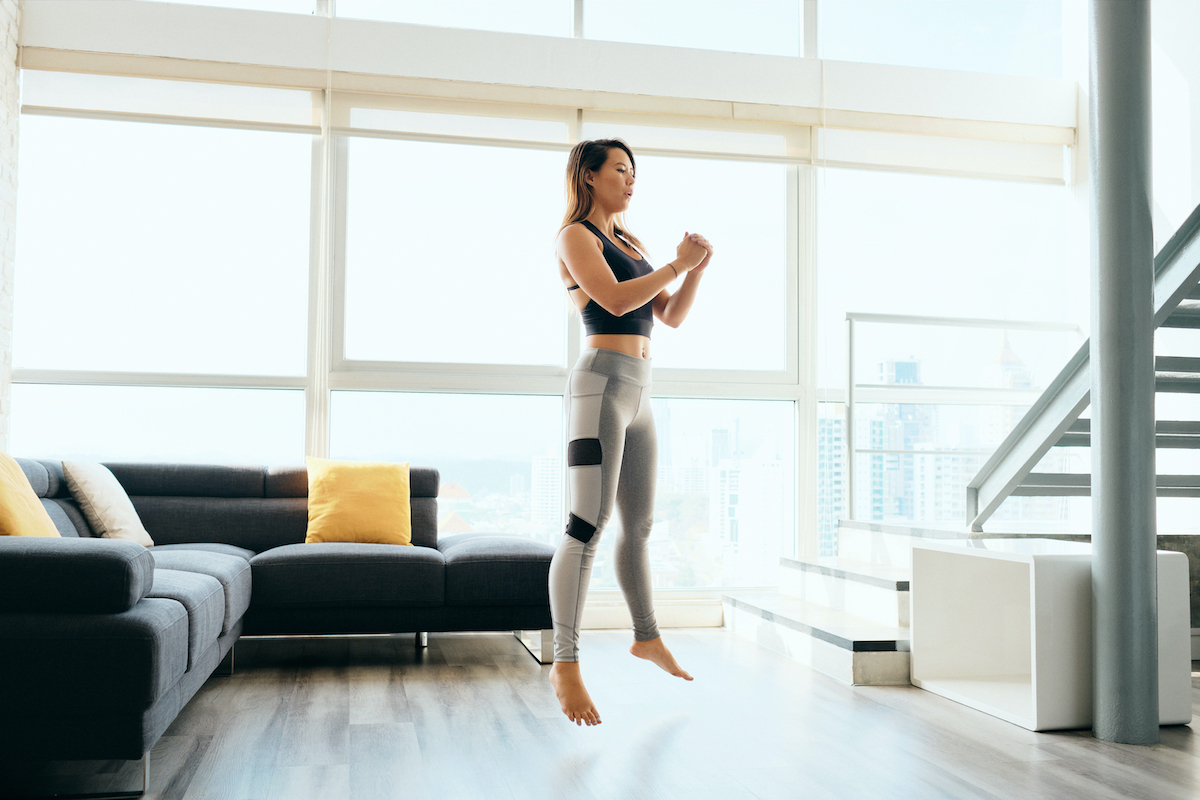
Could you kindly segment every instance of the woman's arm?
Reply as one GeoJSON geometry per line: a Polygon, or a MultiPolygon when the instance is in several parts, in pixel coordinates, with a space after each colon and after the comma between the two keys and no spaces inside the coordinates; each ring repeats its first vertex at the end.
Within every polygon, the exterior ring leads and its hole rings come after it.
{"type": "Polygon", "coordinates": [[[621,316],[653,300],[674,280],[700,263],[705,255],[704,249],[694,242],[687,248],[681,243],[677,258],[672,262],[644,276],[619,283],[606,262],[598,239],[582,225],[575,224],[563,229],[559,235],[557,245],[558,256],[563,261],[576,284],[591,298],[613,316],[621,316]]]}
{"type": "Polygon", "coordinates": [[[656,316],[661,322],[676,329],[686,318],[694,301],[699,284],[712,255],[711,245],[702,237],[695,235],[697,243],[705,247],[705,254],[700,264],[688,272],[683,283],[674,294],[663,290],[655,297],[653,309],[656,316]]]}

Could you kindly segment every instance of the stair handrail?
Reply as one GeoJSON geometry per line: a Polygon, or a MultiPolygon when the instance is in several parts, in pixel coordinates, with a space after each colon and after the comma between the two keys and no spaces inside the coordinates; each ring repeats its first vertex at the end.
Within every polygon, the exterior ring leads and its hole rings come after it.
{"type": "MultiPolygon", "coordinates": [[[[1066,364],[966,487],[966,521],[971,533],[981,533],[985,522],[1030,472],[1090,403],[1090,336],[1066,364]]],[[[1200,204],[1154,257],[1154,329],[1158,328],[1200,282],[1200,204]]]]}

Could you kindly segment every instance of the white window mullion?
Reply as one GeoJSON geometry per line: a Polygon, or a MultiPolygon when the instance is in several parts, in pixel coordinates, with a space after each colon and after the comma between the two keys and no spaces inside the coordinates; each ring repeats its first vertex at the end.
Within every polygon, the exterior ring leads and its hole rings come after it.
{"type": "Polygon", "coordinates": [[[795,332],[790,331],[798,351],[799,398],[797,402],[796,487],[797,555],[803,557],[816,556],[819,552],[817,473],[817,423],[818,413],[817,372],[818,343],[817,330],[817,237],[816,167],[796,167],[795,177],[797,212],[794,216],[798,227],[796,301],[798,309],[795,332]]]}

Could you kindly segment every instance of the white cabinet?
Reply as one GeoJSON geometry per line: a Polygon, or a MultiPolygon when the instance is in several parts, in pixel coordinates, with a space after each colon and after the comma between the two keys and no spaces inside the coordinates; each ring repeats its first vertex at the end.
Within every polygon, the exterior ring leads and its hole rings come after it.
{"type": "MultiPolygon", "coordinates": [[[[1092,613],[1090,544],[1044,539],[980,539],[914,543],[911,589],[911,681],[915,685],[1032,730],[1086,728],[1092,725],[1092,613]]],[[[1158,615],[1160,724],[1187,724],[1191,719],[1189,571],[1186,554],[1158,550],[1158,615]]]]}

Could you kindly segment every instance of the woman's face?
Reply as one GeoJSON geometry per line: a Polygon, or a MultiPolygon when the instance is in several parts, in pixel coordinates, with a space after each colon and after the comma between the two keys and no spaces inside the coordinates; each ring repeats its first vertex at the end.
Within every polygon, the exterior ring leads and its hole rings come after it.
{"type": "Polygon", "coordinates": [[[592,186],[594,201],[609,213],[622,213],[628,206],[632,197],[635,178],[633,168],[628,155],[621,148],[609,148],[606,161],[599,170],[591,173],[586,181],[592,186]]]}

